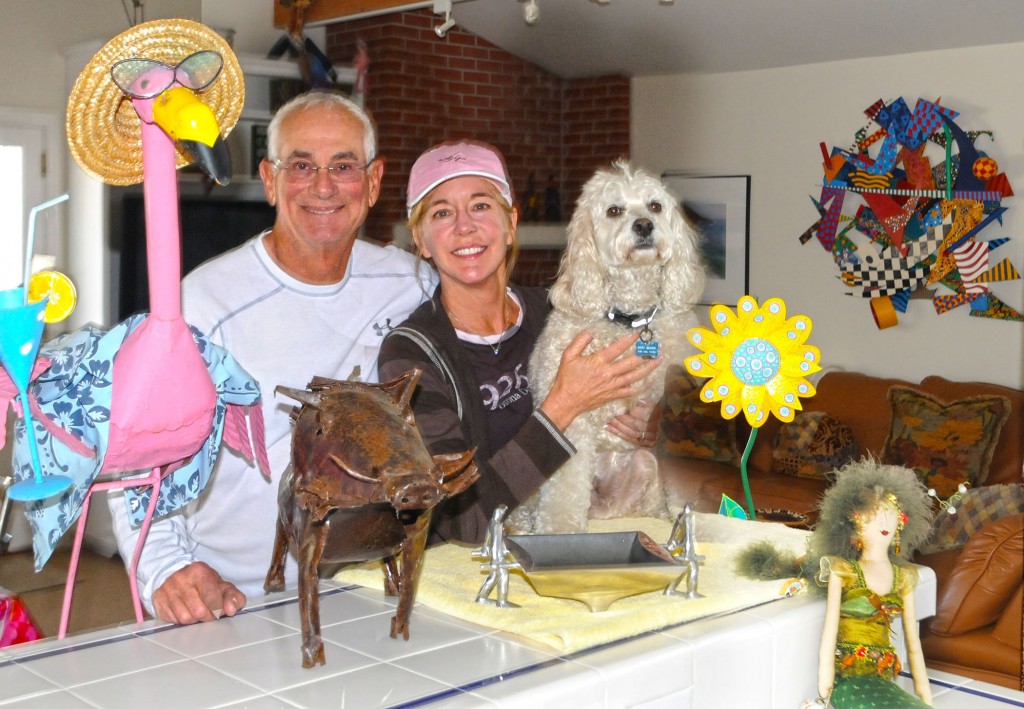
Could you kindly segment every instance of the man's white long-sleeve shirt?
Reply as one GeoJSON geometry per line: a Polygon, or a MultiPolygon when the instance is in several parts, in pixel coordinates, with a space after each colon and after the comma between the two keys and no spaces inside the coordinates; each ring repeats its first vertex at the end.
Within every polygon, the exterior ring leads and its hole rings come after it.
{"type": "MultiPolygon", "coordinates": [[[[276,533],[278,483],[290,459],[291,421],[288,414],[296,402],[275,397],[274,388],[279,385],[303,389],[315,374],[345,380],[357,370],[362,381],[377,381],[376,357],[383,337],[433,292],[437,277],[431,268],[396,248],[355,241],[344,280],[330,285],[309,285],[290,277],[273,262],[263,244],[264,233],[200,266],[182,281],[184,318],[229,352],[260,383],[271,477],[269,482],[254,465],[224,446],[207,487],[192,504],[152,523],[137,570],[141,597],[151,614],[153,593],[174,572],[195,561],[205,562],[250,598],[261,596],[276,533]]],[[[111,492],[108,502],[121,555],[129,563],[139,534],[129,525],[123,493],[111,492]]],[[[297,564],[292,556],[286,566],[286,584],[297,584],[297,564]]]]}

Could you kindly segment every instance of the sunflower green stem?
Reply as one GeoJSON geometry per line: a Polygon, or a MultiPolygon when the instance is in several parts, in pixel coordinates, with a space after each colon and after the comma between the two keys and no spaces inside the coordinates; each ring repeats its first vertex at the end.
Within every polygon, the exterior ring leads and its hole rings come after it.
{"type": "Polygon", "coordinates": [[[747,470],[747,463],[755,441],[758,429],[752,427],[747,443],[741,458],[740,465],[742,481],[744,491],[750,520],[756,519],[755,511],[750,488],[747,470]]]}

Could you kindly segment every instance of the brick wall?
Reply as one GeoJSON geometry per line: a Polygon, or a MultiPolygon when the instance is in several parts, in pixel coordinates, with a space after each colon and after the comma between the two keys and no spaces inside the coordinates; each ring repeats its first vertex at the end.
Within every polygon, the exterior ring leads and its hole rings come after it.
{"type": "Polygon", "coordinates": [[[520,249],[513,275],[513,282],[523,286],[539,286],[550,287],[554,279],[562,253],[561,249],[530,248],[532,249],[520,249]]]}
{"type": "Polygon", "coordinates": [[[617,158],[629,158],[630,136],[630,82],[626,76],[606,76],[565,81],[564,98],[563,183],[567,194],[572,195],[573,204],[583,185],[598,167],[609,164],[617,158]]]}
{"type": "MultiPolygon", "coordinates": [[[[370,58],[366,105],[377,121],[379,149],[387,161],[381,199],[366,222],[367,235],[388,242],[393,222],[404,220],[405,185],[412,163],[423,150],[440,141],[471,137],[494,144],[505,156],[517,195],[524,195],[530,180],[539,192],[550,185],[558,190],[562,221],[567,220],[581,186],[595,168],[629,152],[629,79],[621,76],[565,80],[515,56],[456,26],[442,40],[432,31],[439,18],[429,10],[417,10],[340,23],[327,27],[326,54],[338,65],[348,64],[355,53],[357,38],[366,42],[370,58]]],[[[558,250],[543,250],[533,255],[525,251],[514,279],[521,282],[547,282],[557,268],[558,250]]]]}

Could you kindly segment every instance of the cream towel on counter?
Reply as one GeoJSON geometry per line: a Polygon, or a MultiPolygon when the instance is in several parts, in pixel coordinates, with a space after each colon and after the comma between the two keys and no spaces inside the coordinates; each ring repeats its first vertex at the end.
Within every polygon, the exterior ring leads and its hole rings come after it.
{"type": "MultiPolygon", "coordinates": [[[[767,540],[802,555],[805,550],[808,531],[795,530],[776,523],[751,522],[710,514],[696,515],[697,553],[706,557],[700,569],[698,591],[705,597],[691,600],[664,596],[661,590],[617,600],[606,611],[592,613],[584,603],[572,600],[538,596],[520,571],[511,572],[508,599],[521,608],[504,609],[474,602],[486,574],[479,559],[471,558],[472,547],[448,544],[428,549],[416,598],[417,603],[479,625],[521,635],[566,653],[701,618],[732,612],[779,599],[783,581],[756,581],[738,577],[734,571],[734,556],[753,541],[767,540]]],[[[591,520],[590,532],[644,531],[658,543],[666,544],[673,524],[657,518],[591,520]]],[[[377,562],[346,568],[334,580],[383,590],[383,574],[377,562]]],[[[415,609],[410,630],[415,633],[415,609]]],[[[685,579],[679,589],[685,590],[685,579]]],[[[680,574],[687,568],[681,564],[680,574]]]]}

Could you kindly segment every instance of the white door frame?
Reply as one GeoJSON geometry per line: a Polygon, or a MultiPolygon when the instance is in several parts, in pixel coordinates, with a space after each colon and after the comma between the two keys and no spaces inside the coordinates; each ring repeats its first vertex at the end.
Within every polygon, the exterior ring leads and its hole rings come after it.
{"type": "MultiPolygon", "coordinates": [[[[46,155],[46,174],[40,176],[38,182],[25,190],[23,212],[26,222],[32,207],[62,194],[66,188],[65,168],[67,152],[62,114],[0,106],[0,128],[15,136],[19,133],[42,131],[42,148],[46,155]]],[[[66,259],[66,205],[48,210],[46,218],[40,217],[37,221],[35,254],[49,253],[56,257],[58,269],[66,259]]],[[[13,538],[8,551],[21,551],[31,548],[31,532],[20,505],[16,503],[9,513],[6,530],[13,538]]],[[[1,239],[0,258],[6,262],[14,257],[6,245],[17,243],[17,274],[13,283],[0,284],[2,288],[15,287],[20,283],[23,263],[21,253],[24,243],[25,227],[16,241],[1,239]]],[[[0,424],[7,427],[7,440],[13,440],[13,416],[8,416],[0,424]]],[[[9,456],[0,463],[0,476],[10,475],[9,456]]],[[[37,156],[25,156],[25,164],[39,167],[41,158],[37,156]]]]}
{"type": "MultiPolygon", "coordinates": [[[[29,212],[36,205],[58,196],[65,191],[65,166],[66,160],[65,135],[62,117],[59,113],[0,106],[0,130],[8,130],[10,135],[38,134],[44,156],[25,155],[26,181],[31,174],[39,175],[38,181],[33,184],[26,184],[24,211],[25,219],[18,242],[5,239],[5,243],[18,243],[24,244],[24,240],[29,212]],[[46,167],[45,174],[40,174],[43,161],[46,167]]],[[[66,207],[56,207],[37,219],[35,239],[35,254],[48,254],[54,256],[58,270],[66,259],[66,207]]],[[[21,262],[21,248],[16,259],[21,262]]],[[[3,284],[9,287],[16,284],[3,284]]]]}

